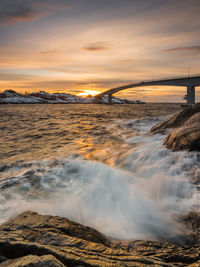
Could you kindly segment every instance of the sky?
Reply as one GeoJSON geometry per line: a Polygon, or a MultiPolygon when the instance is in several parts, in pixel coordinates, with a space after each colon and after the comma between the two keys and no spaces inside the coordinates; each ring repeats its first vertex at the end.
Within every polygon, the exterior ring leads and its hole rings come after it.
{"type": "MultiPolygon", "coordinates": [[[[64,92],[74,94],[80,94],[85,92],[100,92],[115,87],[140,81],[169,77],[200,74],[200,0],[79,0],[0,0],[0,90],[13,89],[19,92],[30,92],[44,90],[50,92],[64,92]]],[[[125,90],[115,95],[126,99],[138,99],[146,101],[181,102],[186,92],[186,88],[174,87],[157,87],[144,87],[125,90]]],[[[200,99],[200,88],[196,88],[197,100],[200,99]]]]}

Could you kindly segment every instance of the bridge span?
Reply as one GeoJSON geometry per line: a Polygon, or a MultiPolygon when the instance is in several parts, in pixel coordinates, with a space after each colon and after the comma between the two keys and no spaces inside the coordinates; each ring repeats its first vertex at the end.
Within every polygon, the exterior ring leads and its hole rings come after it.
{"type": "Polygon", "coordinates": [[[200,86],[200,75],[196,75],[194,76],[184,77],[174,78],[170,78],[157,80],[143,81],[123,86],[110,89],[103,92],[95,96],[95,97],[97,101],[101,100],[104,96],[108,96],[108,101],[110,105],[112,102],[112,95],[120,91],[136,87],[151,86],[173,86],[186,87],[187,89],[187,104],[194,104],[195,102],[195,88],[196,86],[200,86]]]}

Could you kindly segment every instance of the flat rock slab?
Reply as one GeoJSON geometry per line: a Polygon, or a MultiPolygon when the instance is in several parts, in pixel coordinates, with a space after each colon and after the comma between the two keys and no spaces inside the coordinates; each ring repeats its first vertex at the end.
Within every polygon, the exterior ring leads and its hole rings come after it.
{"type": "Polygon", "coordinates": [[[200,260],[198,242],[190,246],[186,245],[182,246],[165,242],[149,241],[129,241],[123,242],[110,240],[94,229],[72,222],[66,218],[41,215],[34,212],[25,212],[14,218],[0,226],[0,266],[10,266],[14,267],[21,266],[25,267],[32,266],[187,266],[196,263],[200,260]]]}
{"type": "Polygon", "coordinates": [[[8,260],[0,264],[0,266],[9,267],[48,267],[62,267],[66,266],[64,265],[58,260],[53,256],[51,255],[38,256],[34,255],[30,255],[26,256],[15,259],[8,260]]]}

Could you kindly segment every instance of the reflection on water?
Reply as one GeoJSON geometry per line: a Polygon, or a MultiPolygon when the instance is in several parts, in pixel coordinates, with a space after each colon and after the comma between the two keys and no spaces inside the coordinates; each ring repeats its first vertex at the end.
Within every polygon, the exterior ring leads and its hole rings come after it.
{"type": "Polygon", "coordinates": [[[165,239],[183,230],[176,220],[177,216],[192,209],[199,200],[196,188],[189,181],[190,170],[199,168],[199,153],[171,152],[162,146],[163,135],[147,136],[146,133],[151,126],[170,113],[177,111],[179,107],[174,104],[149,104],[147,105],[115,105],[111,106],[103,105],[10,105],[0,106],[1,134],[0,191],[0,217],[2,222],[14,215],[26,210],[34,210],[46,214],[65,216],[80,223],[91,226],[110,236],[122,239],[142,238],[155,239],[165,239]]]}
{"type": "Polygon", "coordinates": [[[0,112],[1,145],[0,156],[0,163],[14,162],[18,160],[33,160],[61,156],[65,156],[74,153],[79,153],[83,154],[104,148],[109,150],[111,149],[119,151],[122,144],[124,144],[123,140],[125,135],[132,134],[133,129],[126,127],[122,124],[116,122],[125,122],[131,119],[149,117],[162,116],[179,109],[179,106],[173,104],[163,105],[156,104],[136,105],[88,105],[79,104],[55,105],[44,105],[0,105],[0,112]]]}

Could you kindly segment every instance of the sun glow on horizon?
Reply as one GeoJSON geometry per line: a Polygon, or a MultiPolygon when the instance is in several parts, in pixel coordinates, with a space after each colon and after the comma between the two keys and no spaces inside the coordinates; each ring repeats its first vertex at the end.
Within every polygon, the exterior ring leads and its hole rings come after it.
{"type": "Polygon", "coordinates": [[[77,96],[85,97],[89,96],[93,96],[92,97],[100,93],[99,91],[91,90],[84,90],[84,91],[77,94],[77,96]]]}

